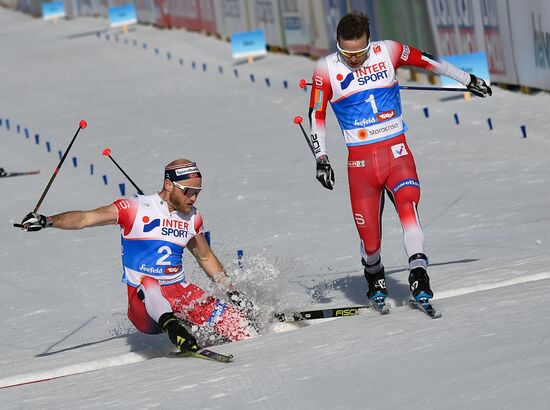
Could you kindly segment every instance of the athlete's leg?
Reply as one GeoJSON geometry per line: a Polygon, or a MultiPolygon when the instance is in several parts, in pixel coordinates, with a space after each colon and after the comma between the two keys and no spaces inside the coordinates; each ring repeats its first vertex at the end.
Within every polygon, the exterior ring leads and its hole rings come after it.
{"type": "Polygon", "coordinates": [[[206,296],[204,290],[193,284],[180,284],[162,286],[162,292],[166,299],[169,300],[174,311],[181,317],[191,323],[201,326],[209,326],[218,334],[230,340],[234,341],[257,335],[248,318],[238,309],[211,296],[206,296]]]}
{"type": "Polygon", "coordinates": [[[134,326],[140,331],[147,334],[156,334],[162,332],[156,321],[151,318],[147,312],[144,302],[138,295],[138,289],[128,285],[127,289],[128,291],[128,307],[127,316],[134,326]]]}
{"type": "MultiPolygon", "coordinates": [[[[352,210],[356,227],[361,240],[361,252],[364,265],[370,267],[378,264],[380,259],[381,239],[381,217],[384,201],[384,189],[383,175],[380,175],[373,160],[370,150],[350,149],[348,160],[348,177],[352,210]]],[[[376,270],[377,266],[373,268],[376,270]]]]}
{"type": "Polygon", "coordinates": [[[142,278],[141,285],[137,288],[128,287],[129,297],[128,317],[137,329],[145,333],[153,334],[165,331],[168,335],[169,339],[182,351],[193,350],[197,351],[198,347],[196,340],[176,317],[168,300],[162,294],[161,287],[156,279],[146,276],[142,278]]]}
{"type": "Polygon", "coordinates": [[[352,209],[357,230],[361,239],[361,247],[362,263],[364,267],[364,274],[368,283],[367,298],[372,300],[383,301],[387,296],[384,268],[380,258],[381,242],[381,219],[384,202],[384,173],[379,172],[376,149],[369,147],[364,147],[360,149],[350,149],[348,161],[348,176],[352,209]]]}
{"type": "MultiPolygon", "coordinates": [[[[395,159],[396,155],[392,153],[391,157],[391,169],[386,184],[388,194],[392,196],[403,230],[405,247],[408,257],[418,253],[424,253],[424,237],[417,210],[417,208],[420,198],[420,187],[416,170],[414,159],[407,145],[404,141],[397,145],[400,147],[399,154],[395,159]]],[[[395,149],[395,144],[391,149],[395,149]]]]}
{"type": "Polygon", "coordinates": [[[417,210],[420,197],[420,188],[414,160],[409,148],[404,140],[399,144],[392,146],[392,160],[391,171],[386,184],[389,194],[393,196],[393,200],[403,228],[405,249],[409,258],[409,285],[415,299],[432,297],[433,293],[430,288],[429,279],[427,272],[428,259],[424,253],[424,236],[417,210]]]}

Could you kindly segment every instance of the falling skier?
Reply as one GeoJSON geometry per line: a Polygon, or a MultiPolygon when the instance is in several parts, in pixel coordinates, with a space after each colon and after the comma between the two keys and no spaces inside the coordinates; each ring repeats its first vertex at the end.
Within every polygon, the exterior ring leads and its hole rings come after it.
{"type": "Polygon", "coordinates": [[[32,212],[25,216],[21,223],[21,229],[31,232],[50,227],[69,230],[113,224],[118,224],[121,228],[122,244],[123,282],[127,284],[128,296],[128,318],[139,331],[150,334],[166,332],[171,341],[183,352],[197,352],[199,348],[196,339],[183,324],[180,317],[195,325],[211,327],[216,333],[233,342],[258,334],[245,313],[252,305],[230,283],[222,265],[211,249],[204,236],[202,217],[194,205],[201,190],[202,176],[195,163],[185,159],[178,159],[165,166],[163,187],[161,191],[152,195],[137,195],[131,198],[118,199],[112,204],[89,211],[70,211],[51,216],[45,216],[32,212]],[[199,265],[211,279],[226,288],[230,304],[205,294],[204,290],[193,284],[186,282],[182,265],[183,252],[186,247],[196,259],[199,265]]]}

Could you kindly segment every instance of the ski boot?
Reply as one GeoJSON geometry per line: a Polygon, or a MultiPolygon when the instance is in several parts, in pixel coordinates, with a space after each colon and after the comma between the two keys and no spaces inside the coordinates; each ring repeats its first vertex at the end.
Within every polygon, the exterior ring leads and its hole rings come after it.
{"type": "Polygon", "coordinates": [[[181,324],[179,320],[172,312],[161,314],[158,323],[161,329],[168,334],[169,339],[176,345],[181,352],[195,352],[200,349],[194,336],[189,333],[185,327],[181,324]]]}
{"type": "Polygon", "coordinates": [[[367,297],[369,304],[381,313],[387,313],[387,307],[385,304],[385,300],[388,295],[386,285],[384,268],[379,259],[376,264],[368,265],[362,260],[363,265],[365,266],[364,273],[366,279],[368,283],[367,297]]]}
{"type": "Polygon", "coordinates": [[[409,258],[410,272],[408,280],[414,300],[418,302],[426,302],[433,297],[433,293],[430,287],[429,278],[427,271],[427,256],[421,253],[417,253],[409,258]]]}

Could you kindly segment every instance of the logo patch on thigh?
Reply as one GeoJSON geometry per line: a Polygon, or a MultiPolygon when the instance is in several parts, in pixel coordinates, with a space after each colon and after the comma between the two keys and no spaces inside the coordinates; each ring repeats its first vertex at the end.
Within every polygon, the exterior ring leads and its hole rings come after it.
{"type": "Polygon", "coordinates": [[[401,143],[399,144],[398,144],[391,146],[392,153],[395,159],[396,159],[402,156],[408,155],[408,153],[404,144],[405,143],[401,143]]]}
{"type": "Polygon", "coordinates": [[[420,186],[418,181],[414,179],[405,179],[407,180],[400,181],[396,186],[392,188],[392,192],[395,194],[399,190],[404,187],[412,186],[413,187],[418,187],[420,186]]]}

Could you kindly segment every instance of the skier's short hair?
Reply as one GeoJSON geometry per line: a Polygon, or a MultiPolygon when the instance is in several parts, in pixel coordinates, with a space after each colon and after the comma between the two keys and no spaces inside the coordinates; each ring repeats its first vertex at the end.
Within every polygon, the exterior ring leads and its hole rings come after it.
{"type": "Polygon", "coordinates": [[[369,29],[370,20],[367,14],[358,11],[354,11],[343,16],[338,23],[336,32],[338,41],[343,40],[353,40],[361,38],[365,33],[368,41],[370,39],[370,27],[369,29]]]}

